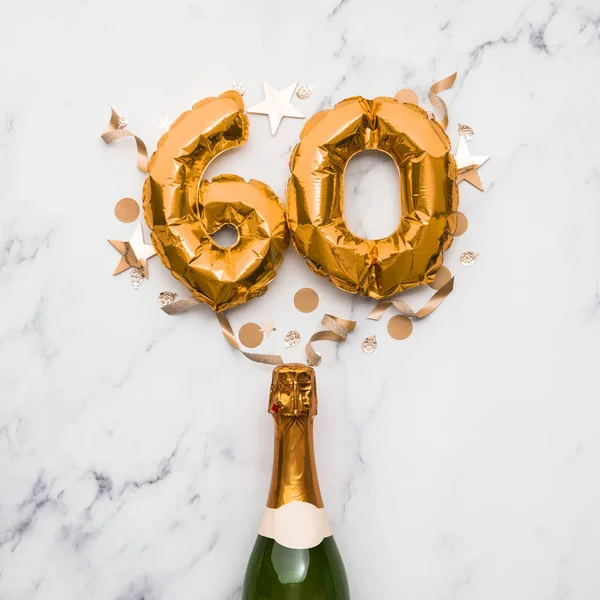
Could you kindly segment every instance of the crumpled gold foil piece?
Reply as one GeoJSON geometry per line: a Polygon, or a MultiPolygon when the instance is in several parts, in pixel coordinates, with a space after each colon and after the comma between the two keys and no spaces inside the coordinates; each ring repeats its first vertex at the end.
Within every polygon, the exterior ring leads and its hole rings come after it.
{"type": "Polygon", "coordinates": [[[144,185],[143,199],[145,219],[150,229],[154,246],[164,265],[171,270],[174,276],[190,289],[195,298],[210,305],[215,311],[221,311],[243,303],[263,293],[275,275],[289,242],[289,233],[282,204],[273,191],[264,183],[254,180],[247,182],[235,175],[220,175],[210,182],[201,178],[208,164],[222,152],[242,145],[247,141],[249,124],[240,93],[229,91],[216,98],[207,98],[195,104],[191,111],[182,114],[162,137],[148,165],[149,176],[144,185]],[[238,229],[239,239],[232,247],[222,248],[210,237],[225,225],[230,225],[238,229]]]}
{"type": "Polygon", "coordinates": [[[317,274],[328,277],[333,284],[346,291],[378,299],[386,298],[401,291],[432,282],[443,261],[443,251],[450,247],[453,238],[447,218],[458,209],[457,168],[450,150],[450,141],[440,124],[429,119],[425,111],[413,104],[402,104],[393,98],[381,97],[370,100],[360,97],[351,97],[337,104],[334,108],[315,114],[302,129],[301,140],[292,153],[290,162],[291,176],[288,186],[288,220],[295,248],[317,274]],[[401,185],[402,218],[397,229],[391,236],[377,240],[363,239],[353,234],[344,221],[344,172],[351,157],[364,150],[380,150],[390,155],[398,167],[401,185]]]}

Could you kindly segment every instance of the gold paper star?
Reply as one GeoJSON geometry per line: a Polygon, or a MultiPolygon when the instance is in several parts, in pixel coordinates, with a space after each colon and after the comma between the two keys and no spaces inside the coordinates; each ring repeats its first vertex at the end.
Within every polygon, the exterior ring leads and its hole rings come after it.
{"type": "Polygon", "coordinates": [[[248,113],[263,114],[268,115],[272,135],[275,135],[283,118],[285,117],[300,118],[304,119],[305,117],[301,112],[292,105],[290,101],[297,86],[297,81],[280,91],[278,91],[265,82],[263,82],[265,100],[247,110],[248,113]]]}
{"type": "Polygon", "coordinates": [[[270,335],[273,331],[277,331],[275,327],[273,326],[273,322],[270,320],[262,320],[262,326],[259,330],[266,334],[267,337],[270,337],[270,335]]]}
{"type": "Polygon", "coordinates": [[[107,241],[121,254],[121,258],[113,274],[116,275],[132,267],[140,270],[145,277],[148,278],[147,260],[156,254],[152,245],[145,244],[143,238],[142,227],[139,223],[129,241],[111,240],[107,241]]]}
{"type": "Polygon", "coordinates": [[[484,189],[477,170],[491,157],[487,156],[472,156],[469,150],[465,138],[461,135],[459,138],[458,147],[455,156],[458,169],[458,173],[457,184],[465,180],[483,192],[484,189]]]}

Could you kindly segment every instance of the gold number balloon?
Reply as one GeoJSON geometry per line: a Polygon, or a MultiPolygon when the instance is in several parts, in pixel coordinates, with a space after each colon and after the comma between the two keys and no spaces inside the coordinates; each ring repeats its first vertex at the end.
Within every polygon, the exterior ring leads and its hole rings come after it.
{"type": "Polygon", "coordinates": [[[181,115],[159,142],[157,150],[150,159],[143,195],[145,219],[151,230],[153,244],[163,263],[183,283],[189,288],[197,299],[208,304],[217,312],[245,302],[263,293],[275,275],[289,242],[289,233],[282,204],[273,191],[264,183],[254,180],[247,182],[235,175],[221,175],[209,182],[201,178],[207,165],[222,152],[247,142],[249,125],[241,96],[237,92],[229,91],[216,98],[207,98],[194,105],[192,110],[181,115]],[[238,230],[238,241],[230,248],[221,247],[210,237],[226,224],[238,230]]]}
{"type": "Polygon", "coordinates": [[[333,284],[344,290],[377,299],[381,299],[410,288],[431,282],[443,261],[443,251],[451,245],[456,218],[451,216],[458,208],[457,172],[448,137],[439,124],[428,118],[427,113],[417,106],[385,97],[368,100],[361,97],[353,97],[340,102],[332,109],[317,113],[306,124],[301,134],[301,140],[292,153],[290,164],[291,172],[287,195],[288,222],[293,234],[294,247],[316,273],[328,277],[333,284]],[[397,165],[400,177],[402,214],[399,226],[393,234],[383,239],[371,240],[358,237],[350,231],[344,219],[344,172],[351,157],[364,150],[380,150],[391,156],[397,165]]]}

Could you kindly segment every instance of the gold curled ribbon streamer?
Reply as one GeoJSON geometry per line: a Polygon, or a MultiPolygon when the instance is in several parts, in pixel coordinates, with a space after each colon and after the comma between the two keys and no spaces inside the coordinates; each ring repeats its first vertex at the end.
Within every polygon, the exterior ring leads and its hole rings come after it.
{"type": "MultiPolygon", "coordinates": [[[[285,363],[280,355],[253,353],[243,351],[238,343],[229,321],[223,313],[216,313],[221,329],[222,334],[230,345],[250,360],[259,363],[273,365],[281,365],[285,363]]],[[[193,297],[187,297],[160,308],[169,315],[175,315],[180,314],[202,303],[193,297]]]]}
{"type": "Polygon", "coordinates": [[[446,103],[438,94],[451,88],[455,82],[458,73],[456,72],[451,75],[441,80],[434,83],[430,88],[429,98],[432,105],[442,116],[440,122],[444,130],[447,128],[449,120],[448,119],[448,111],[446,103]]]}
{"type": "Polygon", "coordinates": [[[255,362],[260,363],[274,365],[281,365],[285,363],[280,355],[253,353],[249,353],[242,350],[237,342],[235,335],[227,318],[223,313],[215,313],[220,324],[222,333],[230,345],[241,353],[247,358],[255,362]]]}
{"type": "Polygon", "coordinates": [[[313,348],[312,343],[318,341],[326,341],[341,342],[345,341],[349,333],[354,330],[357,321],[349,321],[326,313],[322,320],[321,324],[327,328],[327,330],[319,331],[312,336],[306,345],[305,350],[308,366],[318,366],[322,358],[313,348]]]}
{"type": "Polygon", "coordinates": [[[419,311],[415,312],[412,309],[407,303],[401,300],[384,300],[378,303],[368,316],[368,319],[375,320],[379,320],[390,306],[394,306],[402,316],[420,319],[424,318],[433,312],[446,298],[452,292],[454,285],[454,276],[449,281],[440,288],[426,303],[419,311]]]}
{"type": "Polygon", "coordinates": [[[169,315],[175,315],[180,314],[190,309],[201,304],[201,302],[194,298],[190,296],[161,307],[164,312],[169,315]]]}
{"type": "Polygon", "coordinates": [[[111,116],[107,127],[101,135],[102,140],[107,144],[109,144],[118,139],[126,137],[133,137],[135,141],[137,149],[137,165],[140,170],[144,172],[148,172],[148,154],[147,149],[143,141],[137,136],[131,132],[125,129],[119,128],[119,116],[111,105],[111,116]]]}

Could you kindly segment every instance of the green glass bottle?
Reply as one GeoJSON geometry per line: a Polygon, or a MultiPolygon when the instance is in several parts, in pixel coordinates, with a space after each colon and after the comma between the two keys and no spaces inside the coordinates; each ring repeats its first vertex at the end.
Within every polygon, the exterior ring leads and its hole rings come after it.
{"type": "Polygon", "coordinates": [[[266,510],[248,566],[243,587],[243,600],[350,600],[350,595],[344,566],[325,514],[316,472],[313,445],[313,419],[317,412],[316,378],[314,370],[306,365],[290,364],[278,367],[274,370],[268,411],[273,415],[275,426],[275,447],[272,479],[266,510]]]}

